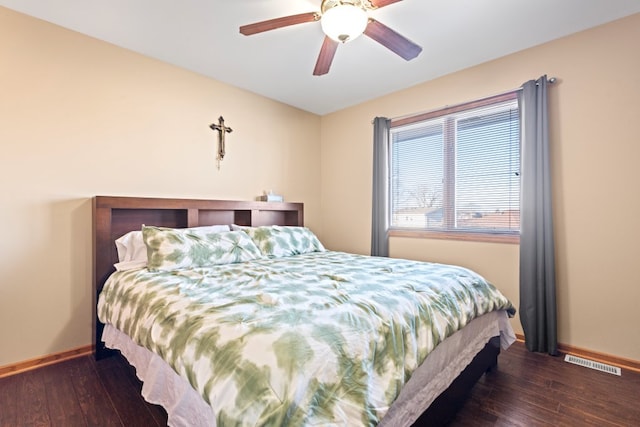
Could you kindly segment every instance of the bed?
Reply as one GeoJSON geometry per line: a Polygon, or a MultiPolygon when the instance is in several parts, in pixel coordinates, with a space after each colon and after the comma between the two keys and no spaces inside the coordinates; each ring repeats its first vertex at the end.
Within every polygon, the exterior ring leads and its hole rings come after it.
{"type": "Polygon", "coordinates": [[[514,307],[490,284],[479,297],[464,296],[463,301],[481,300],[462,320],[438,319],[452,300],[436,296],[441,292],[466,293],[448,282],[454,275],[478,288],[475,273],[461,268],[327,251],[304,224],[303,204],[289,203],[95,196],[93,200],[95,298],[94,302],[96,358],[101,359],[119,350],[135,368],[143,384],[143,397],[166,408],[170,425],[379,425],[384,426],[441,425],[449,421],[479,376],[496,366],[498,353],[515,340],[507,318],[514,307]],[[216,239],[216,249],[232,240],[224,254],[233,254],[234,260],[209,266],[199,251],[181,252],[170,244],[186,234],[216,239]],[[122,237],[142,230],[149,248],[148,266],[122,263],[122,237]],[[443,306],[425,316],[424,307],[412,301],[429,297],[443,306]],[[429,275],[434,268],[436,292],[423,287],[415,277],[429,275]],[[422,332],[411,339],[406,330],[425,330],[424,318],[434,324],[430,333],[422,332]],[[335,332],[334,320],[351,326],[348,332],[335,332]],[[387,292],[388,279],[405,285],[387,292]],[[360,277],[372,272],[366,287],[359,284],[360,277]],[[273,238],[291,237],[283,245],[273,238]],[[499,299],[486,302],[494,291],[499,299]],[[373,360],[365,370],[365,359],[373,360]]]}

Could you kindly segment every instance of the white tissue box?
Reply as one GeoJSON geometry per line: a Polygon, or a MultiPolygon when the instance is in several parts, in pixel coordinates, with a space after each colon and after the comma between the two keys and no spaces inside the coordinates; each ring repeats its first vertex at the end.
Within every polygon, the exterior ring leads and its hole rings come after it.
{"type": "Polygon", "coordinates": [[[283,196],[275,194],[265,194],[259,197],[261,201],[274,202],[283,202],[283,196]]]}

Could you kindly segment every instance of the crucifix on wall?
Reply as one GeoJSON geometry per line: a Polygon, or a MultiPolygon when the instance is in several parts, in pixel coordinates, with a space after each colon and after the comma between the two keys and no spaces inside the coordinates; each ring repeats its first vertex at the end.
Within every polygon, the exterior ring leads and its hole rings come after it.
{"type": "Polygon", "coordinates": [[[225,133],[231,133],[232,131],[231,127],[226,127],[224,123],[224,119],[221,115],[218,120],[218,124],[214,123],[210,125],[210,129],[218,131],[218,145],[217,166],[220,170],[220,163],[223,159],[225,155],[225,133]]]}

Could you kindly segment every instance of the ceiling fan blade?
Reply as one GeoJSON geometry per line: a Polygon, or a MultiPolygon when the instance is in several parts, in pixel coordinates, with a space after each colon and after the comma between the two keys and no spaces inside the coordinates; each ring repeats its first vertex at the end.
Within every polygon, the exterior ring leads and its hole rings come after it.
{"type": "Polygon", "coordinates": [[[333,40],[327,36],[325,36],[313,73],[313,75],[320,76],[328,73],[339,43],[333,40]]]}
{"type": "Polygon", "coordinates": [[[240,33],[244,35],[251,35],[288,26],[304,23],[316,21],[320,19],[320,15],[315,12],[311,12],[307,13],[299,14],[263,21],[246,25],[240,27],[240,33]]]}
{"type": "Polygon", "coordinates": [[[364,34],[381,44],[408,61],[418,56],[423,49],[419,46],[380,22],[370,18],[364,34]]]}
{"type": "Polygon", "coordinates": [[[403,0],[369,0],[372,5],[376,8],[379,8],[398,2],[403,0]]]}

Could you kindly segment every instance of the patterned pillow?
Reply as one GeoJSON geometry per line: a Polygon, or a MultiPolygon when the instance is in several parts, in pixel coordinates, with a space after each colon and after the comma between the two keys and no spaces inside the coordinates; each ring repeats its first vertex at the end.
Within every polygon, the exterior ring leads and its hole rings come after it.
{"type": "MultiPolygon", "coordinates": [[[[141,230],[135,230],[127,233],[115,240],[115,243],[118,255],[119,262],[113,265],[119,271],[139,268],[147,266],[147,248],[145,244],[141,230]]],[[[193,230],[200,232],[211,233],[225,231],[230,231],[230,226],[226,225],[211,225],[188,228],[188,230],[193,230]]]]}
{"type": "Polygon", "coordinates": [[[147,268],[151,271],[169,271],[180,269],[203,267],[214,265],[235,263],[248,261],[263,258],[261,252],[245,232],[237,231],[213,232],[205,230],[189,229],[177,229],[149,226],[143,226],[142,232],[148,255],[148,263],[147,268]]]}
{"type": "Polygon", "coordinates": [[[277,257],[284,257],[311,252],[322,252],[326,249],[312,231],[305,227],[285,226],[263,226],[261,227],[242,227],[243,231],[249,235],[260,249],[263,255],[274,258],[277,257]]]}

